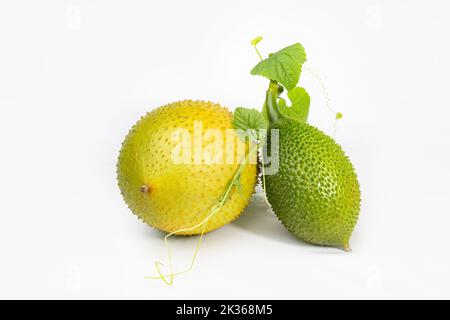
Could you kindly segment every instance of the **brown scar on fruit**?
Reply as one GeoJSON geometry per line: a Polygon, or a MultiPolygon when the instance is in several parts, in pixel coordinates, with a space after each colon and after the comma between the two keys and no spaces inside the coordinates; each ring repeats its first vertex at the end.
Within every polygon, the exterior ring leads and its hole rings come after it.
{"type": "Polygon", "coordinates": [[[140,187],[140,191],[143,193],[148,193],[150,190],[150,186],[149,186],[145,184],[140,187]]]}

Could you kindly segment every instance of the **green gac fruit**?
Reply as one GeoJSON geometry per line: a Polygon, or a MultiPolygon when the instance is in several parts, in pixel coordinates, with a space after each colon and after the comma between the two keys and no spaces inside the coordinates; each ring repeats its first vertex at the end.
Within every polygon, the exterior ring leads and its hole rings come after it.
{"type": "MultiPolygon", "coordinates": [[[[360,207],[360,190],[354,168],[339,145],[331,138],[318,129],[307,124],[310,102],[310,97],[304,88],[297,86],[306,54],[302,44],[296,43],[272,54],[267,58],[261,61],[252,69],[251,74],[267,77],[270,81],[261,115],[268,121],[267,145],[262,173],[264,186],[268,200],[277,216],[288,230],[303,240],[314,244],[340,247],[346,250],[350,250],[349,241],[358,218],[360,207]],[[285,99],[281,97],[283,86],[292,105],[288,106],[285,99]],[[265,166],[269,163],[267,153],[270,149],[270,175],[265,174],[265,166]],[[278,130],[278,140],[272,139],[273,130],[278,130]],[[278,161],[278,170],[275,168],[278,161]]],[[[336,113],[336,119],[342,118],[342,113],[336,113]]]]}
{"type": "MultiPolygon", "coordinates": [[[[360,189],[353,166],[339,145],[330,137],[311,125],[286,117],[280,117],[270,124],[270,129],[279,129],[279,147],[270,158],[279,157],[279,169],[276,174],[266,176],[266,190],[269,201],[279,219],[288,230],[303,240],[315,244],[340,247],[349,251],[349,240],[357,220],[360,208],[360,189]]],[[[268,142],[270,151],[272,142],[269,135],[268,142]]]]}

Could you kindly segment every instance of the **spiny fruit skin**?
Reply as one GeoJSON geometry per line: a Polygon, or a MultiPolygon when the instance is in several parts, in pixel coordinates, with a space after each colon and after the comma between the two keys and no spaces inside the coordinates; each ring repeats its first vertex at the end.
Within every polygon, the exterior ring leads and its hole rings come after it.
{"type": "Polygon", "coordinates": [[[314,244],[340,247],[349,251],[349,239],[357,221],[360,208],[360,190],[355,171],[351,163],[341,148],[333,139],[314,127],[288,118],[282,118],[269,127],[279,130],[279,150],[270,156],[279,156],[279,171],[275,174],[266,176],[266,187],[268,199],[276,215],[288,230],[303,240],[314,244]]]}
{"type": "MultiPolygon", "coordinates": [[[[225,138],[225,129],[232,129],[232,114],[225,108],[210,102],[185,100],[163,106],[149,113],[138,122],[131,130],[123,143],[118,160],[117,169],[118,184],[124,199],[133,213],[149,225],[166,232],[172,232],[180,229],[193,227],[203,221],[224,192],[239,165],[239,161],[214,163],[194,163],[194,150],[191,154],[191,163],[175,163],[172,159],[172,153],[179,141],[173,138],[174,130],[184,129],[188,131],[192,141],[194,140],[194,121],[201,123],[203,132],[208,129],[218,129],[225,138]]],[[[241,178],[242,187],[240,191],[233,188],[228,199],[220,210],[210,218],[206,226],[205,232],[211,231],[237,218],[249,202],[256,183],[256,165],[248,164],[242,173],[241,178]]],[[[233,132],[235,141],[234,156],[237,160],[238,143],[241,147],[248,148],[233,132]]],[[[190,235],[202,233],[203,226],[193,230],[177,233],[181,235],[190,235]]],[[[204,138],[202,149],[212,142],[204,138]]],[[[195,142],[192,142],[193,150],[195,142]]]]}

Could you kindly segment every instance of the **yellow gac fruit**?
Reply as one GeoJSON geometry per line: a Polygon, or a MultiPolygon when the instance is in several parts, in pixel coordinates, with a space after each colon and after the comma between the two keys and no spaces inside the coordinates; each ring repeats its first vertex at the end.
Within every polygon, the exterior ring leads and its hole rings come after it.
{"type": "MultiPolygon", "coordinates": [[[[169,233],[194,227],[205,220],[221,198],[232,180],[241,162],[248,152],[249,146],[238,138],[232,126],[232,114],[225,108],[210,102],[185,100],[163,106],[149,113],[134,125],[125,139],[120,152],[117,167],[118,184],[125,201],[133,213],[150,226],[169,233]]],[[[240,176],[239,188],[233,187],[224,203],[216,213],[208,219],[207,223],[192,230],[186,230],[176,233],[183,235],[193,235],[214,230],[237,218],[248,204],[256,184],[256,155],[253,160],[246,164],[240,176]]]]}

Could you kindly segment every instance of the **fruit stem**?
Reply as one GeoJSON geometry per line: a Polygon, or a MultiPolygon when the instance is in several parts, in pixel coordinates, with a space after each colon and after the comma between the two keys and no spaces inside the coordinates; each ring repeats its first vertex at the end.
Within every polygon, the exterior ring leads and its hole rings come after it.
{"type": "Polygon", "coordinates": [[[282,117],[282,116],[279,111],[277,103],[278,89],[278,84],[275,80],[271,80],[268,88],[266,92],[266,98],[265,105],[266,103],[267,116],[269,120],[270,124],[275,122],[282,117]]]}

